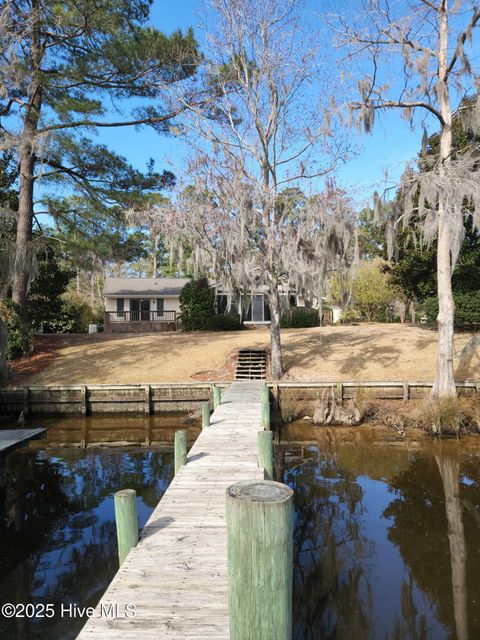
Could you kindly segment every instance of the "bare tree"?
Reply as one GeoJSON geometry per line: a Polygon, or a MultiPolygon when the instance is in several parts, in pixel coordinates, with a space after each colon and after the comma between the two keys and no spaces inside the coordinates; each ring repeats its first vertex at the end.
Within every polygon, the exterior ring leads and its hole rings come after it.
{"type": "MultiPolygon", "coordinates": [[[[342,217],[345,212],[337,196],[329,203],[313,198],[304,209],[290,211],[282,197],[286,190],[328,175],[345,155],[345,144],[330,135],[331,117],[327,86],[317,87],[326,77],[328,64],[318,56],[306,29],[307,16],[300,13],[298,0],[210,0],[205,14],[213,16],[214,28],[207,31],[207,49],[203,72],[215,89],[217,100],[209,110],[187,104],[185,130],[194,155],[188,173],[192,177],[195,206],[190,206],[184,199],[178,211],[179,224],[194,246],[193,256],[198,268],[208,266],[227,287],[242,287],[245,293],[255,291],[260,283],[265,288],[271,315],[272,374],[277,379],[283,374],[280,337],[281,293],[290,287],[297,292],[305,290],[308,282],[320,292],[318,279],[332,255],[342,256],[344,244],[350,237],[342,217]],[[326,98],[322,108],[312,98],[313,92],[326,98]]],[[[169,231],[179,237],[174,224],[169,231]]]]}
{"type": "MultiPolygon", "coordinates": [[[[360,11],[355,11],[355,20],[348,21],[340,15],[334,25],[342,44],[349,47],[352,58],[359,62],[364,55],[368,65],[366,73],[360,62],[362,78],[357,82],[361,98],[350,105],[351,122],[370,130],[374,124],[376,111],[400,108],[408,122],[413,125],[423,116],[423,125],[434,122],[440,133],[440,154],[434,163],[423,163],[420,172],[409,172],[401,187],[406,208],[398,220],[408,227],[414,213],[421,222],[425,239],[428,243],[437,238],[437,271],[439,304],[437,370],[432,393],[434,397],[454,396],[456,392],[453,367],[454,345],[454,307],[451,278],[464,235],[464,218],[472,214],[475,227],[480,227],[480,188],[473,154],[466,153],[455,157],[452,153],[452,123],[455,117],[461,117],[463,96],[477,87],[479,79],[470,63],[468,50],[474,31],[480,23],[480,9],[470,0],[415,0],[392,3],[387,0],[365,0],[360,11]],[[390,69],[394,78],[386,78],[390,69]]],[[[478,126],[480,107],[478,102],[468,126],[478,126]]]]}
{"type": "Polygon", "coordinates": [[[324,289],[327,271],[348,266],[349,247],[354,237],[353,213],[349,203],[342,192],[330,185],[325,193],[310,198],[295,210],[285,205],[284,195],[263,187],[257,191],[246,181],[241,167],[235,172],[219,174],[216,166],[206,159],[200,168],[197,163],[198,178],[180,196],[174,209],[164,208],[162,222],[165,236],[171,239],[170,254],[178,254],[179,264],[183,262],[182,247],[191,246],[192,254],[189,261],[194,274],[208,274],[216,281],[231,300],[240,293],[244,304],[251,292],[265,292],[270,307],[271,319],[270,327],[272,362],[272,376],[277,380],[283,373],[280,333],[280,321],[282,306],[288,304],[290,294],[294,293],[309,298],[317,297],[324,289]],[[264,222],[267,210],[270,223],[264,222]]]}

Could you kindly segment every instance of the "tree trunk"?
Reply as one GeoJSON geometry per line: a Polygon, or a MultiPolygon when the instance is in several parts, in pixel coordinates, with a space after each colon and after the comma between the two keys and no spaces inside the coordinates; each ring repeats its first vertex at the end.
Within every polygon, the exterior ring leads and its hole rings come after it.
{"type": "Polygon", "coordinates": [[[458,460],[443,455],[435,456],[442,480],[445,498],[445,505],[448,528],[448,534],[450,554],[452,589],[452,596],[457,640],[468,640],[467,594],[466,573],[466,549],[461,500],[459,494],[459,482],[460,472],[458,460]]]}
{"type": "Polygon", "coordinates": [[[8,335],[7,328],[5,324],[0,317],[0,381],[6,378],[8,373],[7,360],[6,361],[8,335]]]}
{"type": "Polygon", "coordinates": [[[413,326],[416,322],[416,314],[415,305],[413,301],[411,301],[409,306],[411,323],[413,326]]]}
{"type": "Polygon", "coordinates": [[[455,396],[456,392],[453,363],[454,349],[454,305],[451,280],[451,260],[449,224],[442,210],[439,222],[437,264],[438,295],[439,303],[439,312],[437,317],[438,329],[437,359],[436,376],[432,390],[432,396],[436,398],[455,396]]]}
{"type": "Polygon", "coordinates": [[[32,0],[31,20],[32,38],[31,50],[32,74],[32,79],[29,89],[29,102],[25,114],[19,154],[19,201],[16,240],[15,258],[13,272],[12,300],[19,304],[22,317],[26,319],[27,311],[27,296],[31,273],[31,250],[33,215],[33,196],[35,176],[35,141],[42,102],[42,90],[40,74],[42,51],[40,40],[40,10],[38,0],[32,0]]]}
{"type": "MultiPolygon", "coordinates": [[[[435,398],[442,398],[456,395],[456,391],[453,366],[454,346],[454,305],[451,278],[452,274],[451,251],[451,233],[449,219],[448,202],[444,193],[439,199],[438,216],[437,282],[439,306],[439,312],[437,317],[438,329],[437,362],[436,376],[431,394],[435,398]]],[[[436,88],[443,120],[440,141],[440,149],[439,170],[440,176],[445,174],[450,164],[452,147],[452,118],[448,85],[446,80],[447,76],[448,52],[448,28],[447,3],[441,4],[440,13],[439,81],[436,88]]]]}
{"type": "Polygon", "coordinates": [[[19,305],[22,317],[25,318],[27,313],[27,296],[31,271],[31,252],[33,209],[34,162],[33,151],[29,142],[25,141],[22,146],[26,147],[21,150],[20,158],[19,193],[19,201],[17,225],[15,256],[13,271],[13,277],[12,300],[19,305]]]}
{"type": "Polygon", "coordinates": [[[157,273],[158,267],[157,263],[158,241],[158,234],[154,233],[153,251],[152,262],[153,276],[151,277],[155,278],[157,277],[157,273]]]}
{"type": "Polygon", "coordinates": [[[278,292],[274,291],[268,298],[271,316],[270,330],[271,342],[271,368],[272,378],[276,380],[280,379],[284,372],[283,367],[281,347],[280,324],[280,302],[278,292]]]}

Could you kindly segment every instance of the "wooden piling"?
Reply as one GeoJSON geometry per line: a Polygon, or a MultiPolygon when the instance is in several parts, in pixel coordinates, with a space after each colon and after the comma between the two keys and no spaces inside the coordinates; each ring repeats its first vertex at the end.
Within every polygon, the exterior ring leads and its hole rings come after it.
{"type": "Polygon", "coordinates": [[[221,403],[221,388],[217,386],[213,386],[213,401],[214,411],[221,403]]]}
{"type": "Polygon", "coordinates": [[[262,402],[262,425],[265,430],[269,430],[270,428],[270,403],[268,402],[262,402]]]}
{"type": "Polygon", "coordinates": [[[204,428],[210,426],[210,406],[209,402],[202,402],[202,428],[204,428]]]}
{"type": "Polygon", "coordinates": [[[174,459],[174,470],[176,475],[178,471],[181,467],[187,463],[187,430],[179,430],[175,432],[174,459]]]}
{"type": "Polygon", "coordinates": [[[26,386],[23,389],[23,409],[24,416],[28,416],[30,412],[29,395],[29,388],[30,387],[26,386]]]}
{"type": "Polygon", "coordinates": [[[262,389],[262,393],[261,400],[262,398],[262,403],[269,403],[270,401],[270,393],[269,388],[266,384],[262,389]]]}
{"type": "Polygon", "coordinates": [[[293,537],[292,516],[293,491],[282,483],[266,481],[243,481],[230,486],[226,493],[226,512],[227,518],[230,636],[230,640],[248,640],[254,636],[256,640],[291,640],[292,628],[292,541],[293,537]]]}
{"type": "Polygon", "coordinates": [[[87,386],[83,384],[80,390],[80,411],[81,415],[86,416],[87,416],[88,412],[87,399],[87,386]]]}
{"type": "Polygon", "coordinates": [[[138,542],[138,521],[136,491],[132,489],[125,489],[114,493],[114,499],[115,515],[117,535],[119,562],[121,567],[131,548],[136,546],[138,542]]]}
{"type": "Polygon", "coordinates": [[[266,430],[257,432],[258,444],[258,464],[260,468],[264,468],[265,472],[265,480],[273,480],[273,435],[272,431],[264,431],[266,430]]]}
{"type": "Polygon", "coordinates": [[[151,386],[147,384],[144,388],[144,414],[146,415],[150,415],[151,413],[151,386]]]}

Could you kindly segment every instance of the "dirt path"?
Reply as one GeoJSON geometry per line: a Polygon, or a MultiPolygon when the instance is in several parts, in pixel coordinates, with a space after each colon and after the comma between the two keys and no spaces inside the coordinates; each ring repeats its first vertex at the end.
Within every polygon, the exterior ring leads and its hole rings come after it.
{"type": "MultiPolygon", "coordinates": [[[[23,384],[127,383],[185,381],[195,379],[232,380],[235,353],[241,347],[269,346],[269,331],[262,328],[238,332],[105,335],[101,334],[70,336],[43,336],[38,338],[34,356],[15,362],[9,384],[23,384]]],[[[350,380],[432,380],[435,368],[436,333],[426,328],[394,324],[362,324],[357,326],[333,326],[282,331],[285,364],[288,379],[296,380],[343,381],[350,380]]],[[[456,374],[458,379],[480,379],[480,350],[477,341],[471,349],[464,349],[470,338],[470,334],[459,334],[456,339],[456,374]]]]}

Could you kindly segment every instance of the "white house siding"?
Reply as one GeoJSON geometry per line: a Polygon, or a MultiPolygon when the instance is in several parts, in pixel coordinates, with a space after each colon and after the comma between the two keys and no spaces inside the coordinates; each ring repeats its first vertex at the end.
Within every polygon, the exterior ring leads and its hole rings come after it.
{"type": "MultiPolygon", "coordinates": [[[[164,298],[164,311],[175,311],[180,314],[180,306],[179,297],[167,297],[159,295],[154,298],[146,296],[138,296],[137,299],[150,299],[150,311],[156,311],[157,303],[157,298],[164,298]]],[[[105,297],[105,308],[106,312],[116,312],[117,308],[116,297],[105,297]]],[[[124,311],[130,311],[130,300],[133,296],[124,298],[125,301],[124,306],[124,311]]]]}

